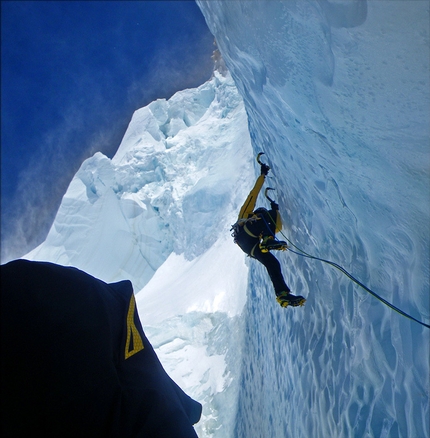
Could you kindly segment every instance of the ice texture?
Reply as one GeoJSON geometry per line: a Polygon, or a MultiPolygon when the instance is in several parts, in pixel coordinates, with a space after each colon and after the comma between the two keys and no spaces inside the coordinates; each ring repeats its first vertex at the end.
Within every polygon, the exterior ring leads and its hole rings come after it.
{"type": "MultiPolygon", "coordinates": [[[[288,238],[308,253],[339,263],[384,298],[429,324],[429,186],[429,2],[416,1],[310,1],[198,2],[245,103],[254,152],[264,149],[273,167],[271,186],[275,186],[288,238]]],[[[288,253],[280,258],[291,290],[308,298],[304,309],[278,309],[264,271],[253,263],[245,313],[246,329],[241,387],[235,437],[429,437],[429,329],[394,312],[329,266],[288,253]]]]}

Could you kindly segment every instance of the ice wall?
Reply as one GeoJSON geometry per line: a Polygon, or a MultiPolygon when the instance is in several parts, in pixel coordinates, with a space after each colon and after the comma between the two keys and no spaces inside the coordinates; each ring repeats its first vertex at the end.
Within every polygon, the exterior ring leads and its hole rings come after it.
{"type": "MultiPolygon", "coordinates": [[[[419,319],[429,322],[429,3],[418,1],[300,1],[198,2],[245,103],[254,152],[264,149],[271,160],[274,177],[270,184],[275,187],[289,238],[308,253],[338,262],[380,295],[419,319]]],[[[308,297],[305,308],[283,310],[277,307],[264,272],[253,263],[246,313],[247,336],[244,351],[241,394],[235,436],[272,437],[298,436],[333,437],[358,436],[429,437],[429,330],[395,313],[329,266],[288,253],[281,257],[291,290],[308,297]]]]}

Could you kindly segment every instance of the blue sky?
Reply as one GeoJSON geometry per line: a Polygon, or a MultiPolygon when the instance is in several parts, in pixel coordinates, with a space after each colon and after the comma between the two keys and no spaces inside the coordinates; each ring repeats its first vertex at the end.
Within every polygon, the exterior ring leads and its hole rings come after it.
{"type": "Polygon", "coordinates": [[[1,182],[2,262],[12,257],[17,257],[43,241],[69,183],[84,159],[99,151],[110,157],[115,153],[134,111],[158,98],[168,98],[177,91],[198,86],[210,78],[212,69],[213,38],[206,25],[203,17],[195,1],[1,1],[1,182]]]}

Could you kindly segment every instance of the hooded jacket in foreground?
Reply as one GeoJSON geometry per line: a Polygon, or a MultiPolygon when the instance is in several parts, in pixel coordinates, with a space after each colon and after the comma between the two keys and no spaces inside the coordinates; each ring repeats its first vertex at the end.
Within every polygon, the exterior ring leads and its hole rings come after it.
{"type": "Polygon", "coordinates": [[[192,425],[200,420],[202,406],[185,394],[165,372],[143,331],[136,309],[132,286],[129,281],[107,284],[77,269],[48,263],[17,260],[1,266],[1,332],[2,348],[1,371],[1,411],[3,436],[86,437],[163,437],[180,438],[197,437],[192,425]]]}

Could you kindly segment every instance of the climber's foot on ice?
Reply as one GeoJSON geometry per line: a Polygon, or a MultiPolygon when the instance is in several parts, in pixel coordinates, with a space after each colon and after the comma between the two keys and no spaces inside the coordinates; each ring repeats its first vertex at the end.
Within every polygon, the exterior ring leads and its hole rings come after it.
{"type": "Polygon", "coordinates": [[[284,251],[288,249],[288,247],[286,243],[281,241],[282,242],[277,242],[264,245],[265,244],[260,244],[260,248],[262,252],[267,252],[271,250],[277,250],[284,251]]]}
{"type": "Polygon", "coordinates": [[[288,291],[284,291],[280,293],[278,293],[276,298],[277,302],[284,308],[290,306],[296,307],[299,306],[303,306],[306,301],[305,297],[300,296],[296,296],[292,294],[288,291]]]}

